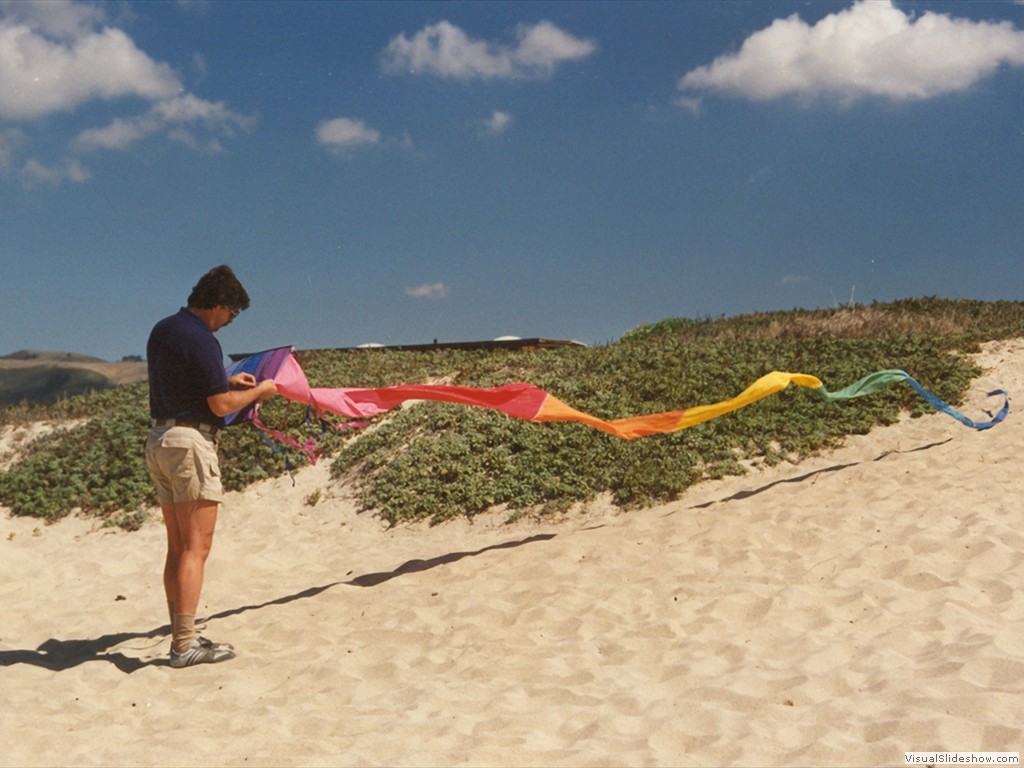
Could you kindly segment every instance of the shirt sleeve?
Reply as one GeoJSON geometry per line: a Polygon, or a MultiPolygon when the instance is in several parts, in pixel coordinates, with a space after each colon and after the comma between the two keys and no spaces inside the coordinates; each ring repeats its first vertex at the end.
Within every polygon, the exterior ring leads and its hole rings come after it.
{"type": "Polygon", "coordinates": [[[195,363],[196,381],[204,397],[208,397],[226,392],[230,389],[223,363],[223,354],[219,342],[211,334],[201,346],[198,357],[195,363]]]}

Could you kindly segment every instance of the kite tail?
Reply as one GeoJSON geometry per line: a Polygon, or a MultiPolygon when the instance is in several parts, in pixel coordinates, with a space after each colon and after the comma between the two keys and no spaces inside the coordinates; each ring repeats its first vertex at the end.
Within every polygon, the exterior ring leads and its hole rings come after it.
{"type": "MultiPolygon", "coordinates": [[[[374,417],[408,401],[421,400],[439,401],[486,408],[532,422],[578,422],[624,439],[675,432],[735,411],[787,388],[791,384],[813,390],[824,400],[834,402],[870,395],[891,384],[905,381],[937,410],[948,414],[966,426],[979,430],[987,429],[1004,420],[1009,412],[1009,397],[1003,389],[990,392],[990,396],[1002,395],[1005,400],[1001,409],[989,422],[975,422],[952,408],[902,370],[883,370],[871,374],[837,392],[830,392],[817,377],[808,374],[773,371],[761,377],[735,397],[717,403],[646,415],[606,420],[575,409],[544,390],[525,382],[490,388],[449,385],[414,384],[379,388],[311,388],[294,354],[294,349],[289,347],[267,351],[238,362],[229,369],[229,374],[241,370],[253,372],[257,379],[273,378],[281,396],[315,410],[322,419],[324,412],[355,419],[374,417]]],[[[225,418],[227,424],[245,420],[253,421],[263,432],[304,452],[314,464],[319,453],[311,437],[303,444],[281,433],[269,429],[259,421],[256,406],[225,418]]],[[[364,426],[366,422],[347,422],[336,426],[364,426]]]]}
{"type": "Polygon", "coordinates": [[[790,383],[810,388],[822,387],[820,380],[812,375],[774,371],[761,377],[735,397],[715,404],[640,416],[609,420],[602,420],[576,410],[549,394],[533,421],[572,421],[581,422],[624,439],[633,439],[649,435],[679,431],[739,409],[785,389],[790,383]]]}
{"type": "Polygon", "coordinates": [[[1002,395],[1004,399],[1002,407],[993,418],[985,422],[976,422],[954,409],[935,394],[927,390],[904,370],[890,369],[873,373],[837,392],[829,392],[823,385],[815,390],[826,401],[838,401],[851,399],[871,394],[888,385],[896,382],[905,381],[914,389],[931,405],[937,410],[947,414],[966,426],[979,430],[989,429],[1004,420],[1009,412],[1009,398],[1006,390],[998,389],[986,394],[990,397],[1002,395]]]}

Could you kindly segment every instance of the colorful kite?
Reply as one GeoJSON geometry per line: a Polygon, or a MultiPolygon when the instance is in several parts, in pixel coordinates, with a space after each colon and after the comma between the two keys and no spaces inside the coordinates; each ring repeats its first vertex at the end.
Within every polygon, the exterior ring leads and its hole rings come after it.
{"type": "MultiPolygon", "coordinates": [[[[817,377],[806,374],[774,371],[761,377],[735,397],[718,403],[646,415],[606,420],[578,411],[542,389],[527,383],[517,383],[491,388],[430,384],[401,385],[381,388],[312,388],[295,356],[294,347],[282,347],[254,354],[229,366],[228,375],[245,372],[253,374],[258,381],[272,377],[280,394],[290,400],[309,406],[320,416],[327,412],[354,419],[365,419],[385,412],[407,401],[432,400],[489,408],[517,418],[535,422],[568,421],[583,423],[621,438],[628,439],[681,430],[739,409],[784,389],[790,384],[809,388],[827,401],[847,400],[871,394],[892,383],[905,381],[934,407],[973,429],[987,429],[1004,420],[1009,411],[1008,394],[1003,390],[991,391],[988,396],[1004,396],[1003,406],[992,420],[978,423],[961,414],[923,387],[903,370],[878,371],[837,392],[829,392],[817,377]]],[[[315,446],[310,442],[303,446],[282,434],[266,428],[258,419],[258,407],[255,405],[226,417],[227,425],[249,420],[274,437],[303,450],[315,461],[315,446]]],[[[340,426],[364,426],[366,422],[348,422],[340,426]]]]}

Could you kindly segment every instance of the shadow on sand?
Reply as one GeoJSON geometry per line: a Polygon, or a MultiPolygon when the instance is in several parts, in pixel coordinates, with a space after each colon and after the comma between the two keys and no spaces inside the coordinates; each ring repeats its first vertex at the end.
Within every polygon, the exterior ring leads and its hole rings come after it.
{"type": "MultiPolygon", "coordinates": [[[[0,650],[0,667],[26,664],[53,671],[64,671],[89,662],[103,662],[112,664],[123,673],[130,674],[145,667],[170,665],[166,658],[143,660],[114,649],[128,641],[165,639],[170,633],[170,626],[165,625],[143,632],[123,632],[104,635],[96,638],[64,640],[50,638],[35,649],[0,650]]],[[[539,534],[522,539],[495,544],[473,551],[453,552],[426,560],[410,560],[389,571],[364,574],[345,581],[336,581],[258,604],[247,605],[223,611],[207,617],[204,621],[224,618],[315,597],[330,589],[340,586],[374,587],[400,577],[418,573],[497,550],[509,549],[554,538],[556,534],[539,534]]]]}
{"type": "MultiPolygon", "coordinates": [[[[727,497],[712,500],[687,507],[691,509],[703,509],[708,508],[716,504],[748,498],[765,492],[779,485],[790,483],[798,483],[813,479],[820,475],[843,470],[860,465],[863,461],[856,461],[822,468],[797,476],[776,480],[754,489],[740,491],[727,497]]],[[[895,449],[884,452],[870,461],[875,462],[880,461],[893,454],[903,454],[932,449],[951,442],[952,438],[948,438],[944,440],[904,450],[895,449]]]]}

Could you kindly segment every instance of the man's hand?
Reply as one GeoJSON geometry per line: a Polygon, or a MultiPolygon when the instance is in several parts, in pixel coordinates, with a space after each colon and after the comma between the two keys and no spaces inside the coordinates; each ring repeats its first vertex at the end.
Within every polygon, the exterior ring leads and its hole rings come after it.
{"type": "Polygon", "coordinates": [[[207,401],[211,411],[218,416],[224,416],[247,406],[256,401],[262,402],[276,395],[278,389],[271,378],[258,383],[251,374],[237,374],[229,378],[229,385],[233,388],[227,392],[207,397],[207,401]]]}
{"type": "Polygon", "coordinates": [[[257,385],[256,388],[259,392],[258,397],[259,401],[262,402],[277,395],[278,391],[275,382],[271,379],[267,379],[257,385]]]}
{"type": "Polygon", "coordinates": [[[232,389],[238,390],[243,389],[250,389],[256,386],[257,382],[254,376],[249,373],[240,373],[233,376],[228,379],[229,385],[232,389]]]}

